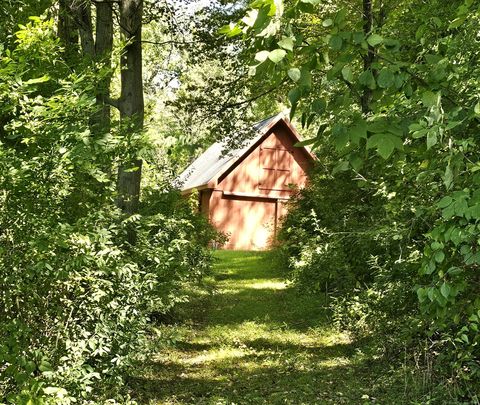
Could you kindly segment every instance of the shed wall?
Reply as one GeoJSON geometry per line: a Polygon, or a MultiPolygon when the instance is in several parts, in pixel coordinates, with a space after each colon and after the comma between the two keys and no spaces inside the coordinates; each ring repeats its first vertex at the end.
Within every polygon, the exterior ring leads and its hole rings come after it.
{"type": "Polygon", "coordinates": [[[296,188],[302,188],[307,180],[307,172],[311,164],[312,159],[304,149],[294,147],[294,140],[288,127],[283,125],[276,125],[264,139],[245,158],[240,160],[232,169],[219,178],[218,183],[209,199],[209,216],[212,223],[221,231],[230,236],[225,248],[251,250],[266,249],[274,239],[277,227],[282,216],[286,214],[285,203],[293,192],[292,186],[296,188]]]}
{"type": "MultiPolygon", "coordinates": [[[[288,179],[288,183],[300,188],[305,185],[307,178],[307,172],[311,164],[311,159],[303,148],[298,148],[294,147],[294,140],[288,128],[284,125],[276,125],[262,142],[256,146],[254,150],[223,176],[220,178],[216,189],[228,191],[275,197],[289,197],[293,191],[287,186],[281,187],[275,187],[275,181],[273,178],[269,183],[267,179],[269,174],[265,167],[270,164],[272,168],[279,169],[284,168],[285,160],[289,160],[290,164],[290,175],[288,179]],[[278,153],[276,161],[269,160],[268,151],[275,151],[278,153]]],[[[270,174],[274,174],[272,170],[270,174]]]]}
{"type": "Polygon", "coordinates": [[[214,191],[210,202],[211,210],[211,220],[219,230],[225,233],[229,238],[224,248],[228,249],[249,250],[259,250],[267,248],[271,242],[275,231],[276,211],[276,201],[258,198],[247,198],[228,196],[223,195],[221,191],[214,191]]]}

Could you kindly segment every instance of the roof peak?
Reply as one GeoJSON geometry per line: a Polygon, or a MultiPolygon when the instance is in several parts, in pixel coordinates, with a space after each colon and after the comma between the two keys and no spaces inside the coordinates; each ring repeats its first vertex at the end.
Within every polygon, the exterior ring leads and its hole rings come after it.
{"type": "Polygon", "coordinates": [[[200,189],[207,188],[209,183],[223,174],[240,158],[246,153],[272,128],[281,120],[285,122],[294,136],[299,139],[299,135],[293,127],[284,112],[281,112],[256,123],[253,126],[257,134],[246,142],[243,145],[224,154],[223,150],[225,146],[225,142],[215,142],[187,167],[179,177],[177,183],[183,193],[196,188],[200,189]]]}

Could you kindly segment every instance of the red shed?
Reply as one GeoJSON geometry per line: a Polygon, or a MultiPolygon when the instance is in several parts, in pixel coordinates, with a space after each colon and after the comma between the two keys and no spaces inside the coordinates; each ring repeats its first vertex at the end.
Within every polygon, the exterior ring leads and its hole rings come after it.
{"type": "Polygon", "coordinates": [[[180,176],[182,194],[189,194],[195,189],[199,191],[199,199],[200,209],[218,229],[228,235],[229,239],[224,248],[252,250],[267,248],[275,236],[279,219],[285,214],[284,204],[290,197],[294,189],[304,187],[306,180],[307,172],[315,157],[304,147],[293,147],[300,139],[299,134],[283,113],[255,124],[257,135],[241,148],[227,153],[223,153],[224,143],[215,143],[194,161],[180,176]]]}

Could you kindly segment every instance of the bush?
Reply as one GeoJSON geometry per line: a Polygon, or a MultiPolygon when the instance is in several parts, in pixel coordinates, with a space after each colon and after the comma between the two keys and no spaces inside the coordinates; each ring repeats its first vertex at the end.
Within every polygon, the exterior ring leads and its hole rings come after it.
{"type": "Polygon", "coordinates": [[[318,172],[312,174],[310,184],[291,200],[289,213],[284,219],[279,236],[279,254],[286,259],[290,269],[289,276],[299,286],[311,292],[329,292],[336,295],[352,290],[357,284],[364,284],[372,280],[372,271],[366,264],[372,255],[385,251],[386,247],[379,243],[378,235],[380,231],[377,220],[382,213],[381,198],[373,194],[370,190],[361,187],[345,175],[335,179],[318,172]]]}
{"type": "Polygon", "coordinates": [[[151,313],[166,311],[183,298],[179,293],[181,283],[202,278],[212,262],[207,242],[217,234],[186,201],[172,191],[147,189],[144,195],[142,213],[127,218],[115,207],[115,168],[125,155],[146,146],[143,137],[126,140],[114,133],[99,134],[90,132],[89,120],[95,109],[95,100],[90,94],[95,85],[93,73],[86,68],[80,74],[62,71],[59,59],[60,50],[53,34],[53,23],[36,20],[19,32],[17,48],[0,62],[0,120],[3,124],[0,137],[0,401],[16,404],[50,404],[126,402],[121,383],[128,370],[145,356],[151,313]],[[137,242],[134,247],[128,241],[127,233],[136,230],[137,242]]]}
{"type": "MultiPolygon", "coordinates": [[[[416,178],[414,193],[397,179],[399,170],[413,170],[414,165],[405,165],[399,161],[383,166],[383,175],[366,182],[362,178],[350,179],[351,172],[344,172],[333,176],[317,173],[312,176],[310,185],[292,200],[280,234],[281,245],[276,249],[289,267],[288,277],[300,288],[313,293],[328,293],[334,319],[339,327],[350,332],[356,338],[368,337],[375,351],[392,359],[407,361],[431,384],[442,383],[455,398],[476,399],[479,376],[478,330],[480,318],[476,266],[478,260],[476,214],[478,195],[465,188],[439,201],[435,193],[439,188],[433,175],[416,178]]],[[[377,167],[369,168],[370,173],[380,173],[381,164],[377,167]]]]}
{"type": "Polygon", "coordinates": [[[319,168],[312,174],[309,185],[291,200],[288,213],[283,222],[279,236],[280,242],[277,251],[289,269],[287,277],[291,279],[299,289],[318,294],[328,294],[335,324],[358,339],[369,338],[378,354],[387,354],[393,358],[403,353],[406,346],[413,350],[420,339],[426,336],[426,323],[421,319],[414,287],[421,260],[422,226],[409,211],[391,207],[391,195],[374,184],[351,178],[351,173],[340,173],[335,176],[327,175],[319,168]],[[391,216],[394,208],[396,217],[391,216]]]}

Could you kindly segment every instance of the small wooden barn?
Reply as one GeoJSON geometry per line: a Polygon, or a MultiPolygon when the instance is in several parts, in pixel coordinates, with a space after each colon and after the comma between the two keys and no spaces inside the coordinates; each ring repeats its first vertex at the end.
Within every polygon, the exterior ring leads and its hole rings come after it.
{"type": "Polygon", "coordinates": [[[224,151],[224,143],[215,143],[194,161],[180,176],[181,192],[186,195],[196,189],[199,193],[199,208],[219,230],[228,235],[229,239],[224,248],[249,250],[266,249],[275,237],[279,220],[285,213],[285,203],[296,189],[305,186],[307,172],[315,158],[306,147],[293,147],[300,139],[299,135],[283,113],[257,123],[254,128],[257,135],[248,141],[240,148],[229,153],[224,151]]]}

